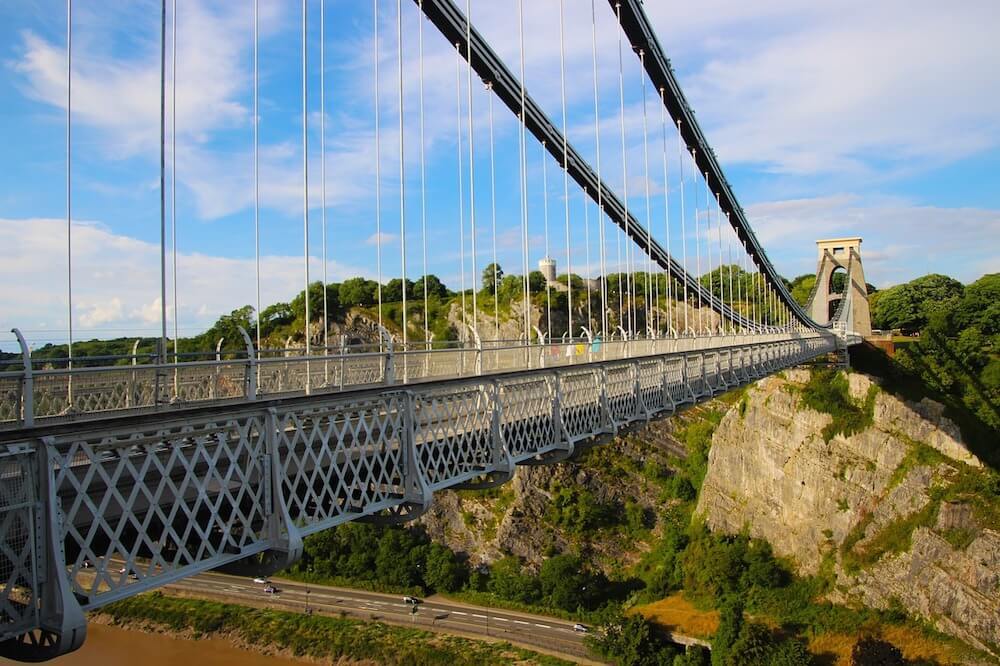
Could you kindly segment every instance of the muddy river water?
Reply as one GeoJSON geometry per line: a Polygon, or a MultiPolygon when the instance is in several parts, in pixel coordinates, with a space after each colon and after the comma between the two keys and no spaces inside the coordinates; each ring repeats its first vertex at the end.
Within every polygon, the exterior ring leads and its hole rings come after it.
{"type": "MultiPolygon", "coordinates": [[[[53,666],[296,666],[302,666],[305,662],[262,655],[241,649],[222,639],[185,640],[161,635],[125,630],[117,627],[89,623],[86,642],[79,650],[52,662],[53,666]]],[[[0,664],[16,664],[0,657],[0,664]]]]}

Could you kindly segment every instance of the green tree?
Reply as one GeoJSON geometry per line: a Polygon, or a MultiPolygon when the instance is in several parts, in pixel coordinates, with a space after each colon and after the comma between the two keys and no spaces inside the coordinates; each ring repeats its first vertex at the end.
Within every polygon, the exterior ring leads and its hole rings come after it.
{"type": "Polygon", "coordinates": [[[793,297],[799,304],[803,306],[807,305],[808,301],[816,282],[816,276],[813,274],[805,274],[797,277],[792,280],[790,290],[793,297]]]}
{"type": "Polygon", "coordinates": [[[918,331],[927,324],[931,311],[962,295],[963,287],[960,282],[944,275],[930,274],[901,285],[897,285],[878,292],[878,297],[871,302],[873,326],[882,329],[901,329],[905,331],[918,331]]]}
{"type": "Polygon", "coordinates": [[[654,666],[671,664],[678,653],[664,638],[661,631],[650,621],[636,612],[625,616],[618,615],[610,620],[598,634],[588,637],[584,642],[593,650],[618,666],[654,666]]]}
{"type": "Polygon", "coordinates": [[[433,542],[427,549],[423,577],[427,587],[434,590],[446,592],[454,592],[461,588],[465,575],[465,568],[458,560],[454,552],[450,549],[433,542]]]}
{"type": "Polygon", "coordinates": [[[482,289],[491,295],[495,295],[495,289],[498,289],[499,282],[504,278],[504,273],[500,265],[496,263],[489,263],[484,269],[482,273],[482,289]]]}
{"type": "Polygon", "coordinates": [[[378,284],[374,281],[359,277],[355,277],[344,281],[340,286],[339,294],[341,302],[347,307],[360,306],[365,307],[369,307],[376,304],[378,284]]]}
{"type": "MultiPolygon", "coordinates": [[[[444,298],[448,296],[450,292],[447,288],[436,275],[430,274],[426,276],[427,289],[429,298],[444,298]]],[[[415,298],[422,299],[424,294],[424,285],[425,279],[422,275],[413,285],[412,292],[415,298]]]]}
{"type": "MultiPolygon", "coordinates": [[[[310,321],[316,321],[321,320],[323,315],[323,301],[324,287],[322,282],[317,281],[310,284],[309,293],[310,321]]],[[[330,314],[336,314],[339,309],[339,285],[331,283],[326,285],[327,309],[330,314]]],[[[305,315],[305,303],[304,292],[300,291],[290,303],[290,310],[295,318],[302,320],[305,315]]]]}
{"type": "Polygon", "coordinates": [[[490,577],[488,585],[489,591],[501,598],[524,603],[535,603],[541,595],[537,579],[523,572],[520,560],[514,556],[508,556],[495,561],[490,569],[490,577]]]}
{"type": "Polygon", "coordinates": [[[571,611],[586,605],[587,598],[595,592],[587,589],[591,579],[582,570],[582,562],[578,556],[569,554],[561,554],[547,559],[542,564],[539,574],[539,580],[541,587],[541,591],[551,605],[564,610],[571,611]]]}
{"type": "MultiPolygon", "coordinates": [[[[383,301],[387,303],[392,302],[401,302],[403,295],[403,281],[399,278],[393,278],[387,283],[383,289],[383,301]]],[[[414,284],[411,280],[406,280],[406,294],[408,299],[415,298],[414,289],[414,284]]],[[[422,287],[418,297],[423,299],[422,287]]]]}

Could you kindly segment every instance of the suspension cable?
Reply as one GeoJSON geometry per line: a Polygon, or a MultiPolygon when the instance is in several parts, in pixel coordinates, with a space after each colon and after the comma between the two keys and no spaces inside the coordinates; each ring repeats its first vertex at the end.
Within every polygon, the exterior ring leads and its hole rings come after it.
{"type": "Polygon", "coordinates": [[[465,209],[464,194],[463,135],[461,81],[461,65],[462,61],[460,45],[457,41],[454,45],[456,49],[456,106],[457,132],[456,136],[457,154],[458,195],[459,211],[460,271],[462,320],[463,326],[467,326],[467,304],[465,262],[464,213],[465,209]]]}
{"type": "MultiPolygon", "coordinates": [[[[380,108],[378,31],[378,0],[373,0],[373,28],[374,32],[373,45],[374,75],[374,106],[375,152],[375,199],[376,249],[378,325],[381,331],[383,324],[382,279],[381,244],[382,237],[381,228],[381,171],[380,108]]],[[[382,336],[380,332],[379,338],[380,352],[382,349],[382,336]]]]}
{"type": "MultiPolygon", "coordinates": [[[[649,171],[648,130],[647,95],[646,75],[640,75],[641,85],[643,120],[643,139],[646,221],[647,248],[651,248],[652,244],[651,231],[651,209],[649,171]]],[[[646,253],[646,292],[645,296],[646,308],[646,325],[647,335],[654,330],[651,319],[653,315],[652,282],[652,265],[651,252],[647,249],[646,253]]],[[[644,50],[640,49],[639,54],[642,71],[645,72],[645,65],[644,50]]]]}
{"type": "Polygon", "coordinates": [[[499,303],[499,284],[497,248],[496,190],[494,124],[492,82],[486,82],[486,86],[488,102],[489,132],[489,152],[491,192],[490,198],[491,206],[493,275],[494,314],[495,322],[495,340],[500,340],[499,303]]]}
{"type": "Polygon", "coordinates": [[[528,255],[528,217],[525,132],[526,110],[525,71],[523,16],[523,0],[518,0],[519,44],[520,70],[520,97],[519,158],[521,209],[522,254],[524,312],[524,332],[526,345],[530,343],[530,309],[531,305],[528,255]]]}
{"type": "MultiPolygon", "coordinates": [[[[549,242],[549,224],[548,207],[549,191],[547,183],[547,164],[546,143],[543,139],[541,143],[543,205],[544,240],[545,258],[546,261],[551,261],[549,242]]],[[[551,342],[552,336],[551,305],[551,284],[546,274],[545,279],[546,307],[547,325],[546,336],[551,342]]]]}
{"type": "MultiPolygon", "coordinates": [[[[620,122],[621,146],[623,183],[623,208],[628,211],[628,173],[627,168],[624,89],[624,74],[622,38],[622,30],[617,30],[618,41],[620,122]]],[[[629,259],[631,245],[626,236],[626,286],[628,293],[628,299],[626,303],[628,309],[629,331],[633,335],[635,331],[633,312],[634,306],[634,295],[632,289],[631,263],[629,259]]],[[[619,25],[621,22],[621,7],[620,2],[616,2],[616,9],[619,25]]]]}
{"type": "MultiPolygon", "coordinates": [[[[725,284],[723,280],[724,270],[723,265],[721,213],[721,206],[718,194],[716,194],[716,206],[714,211],[716,222],[719,261],[718,264],[718,277],[720,288],[721,301],[720,305],[725,306],[725,284]]],[[[722,307],[720,310],[720,333],[724,334],[725,320],[722,307]]]]}
{"type": "Polygon", "coordinates": [[[259,89],[258,63],[259,41],[258,23],[259,13],[259,0],[254,0],[253,5],[253,121],[252,125],[253,133],[253,180],[254,216],[255,272],[256,309],[255,317],[256,323],[256,338],[257,352],[259,355],[261,348],[261,306],[260,283],[260,244],[259,221],[259,89]]]}
{"type": "Polygon", "coordinates": [[[592,272],[590,246],[589,217],[589,197],[588,190],[585,186],[583,203],[585,235],[585,252],[587,280],[585,288],[587,300],[587,327],[589,331],[593,328],[591,304],[592,296],[591,297],[592,272]]]}
{"type": "MultiPolygon", "coordinates": [[[[72,0],[66,0],[66,40],[67,46],[66,67],[67,85],[66,128],[66,230],[67,252],[68,351],[68,368],[72,371],[73,363],[73,301],[72,278],[72,0]]],[[[70,403],[72,406],[72,395],[70,395],[70,403]]]]}
{"type": "Polygon", "coordinates": [[[401,0],[397,0],[396,22],[397,44],[398,102],[399,160],[399,198],[401,277],[402,337],[403,349],[409,352],[408,345],[407,268],[406,241],[405,180],[404,103],[403,74],[402,10],[401,0]]]}
{"type": "Polygon", "coordinates": [[[424,94],[424,58],[423,35],[424,18],[423,9],[423,0],[419,0],[420,14],[418,18],[418,70],[419,92],[420,172],[421,216],[421,233],[423,276],[423,302],[424,306],[423,321],[425,348],[430,349],[429,321],[428,276],[427,253],[426,204],[425,139],[424,94]]]}
{"type": "Polygon", "coordinates": [[[706,265],[709,280],[708,289],[708,302],[709,312],[705,314],[709,317],[710,326],[706,331],[710,336],[713,332],[711,327],[712,314],[715,310],[711,307],[715,302],[714,287],[714,279],[712,265],[711,238],[712,224],[711,207],[709,195],[708,174],[704,171],[703,176],[705,202],[706,230],[707,267],[706,265]]]}
{"type": "MultiPolygon", "coordinates": [[[[329,355],[329,316],[327,291],[328,279],[327,203],[326,189],[327,185],[325,149],[326,138],[325,123],[325,99],[326,95],[325,74],[325,0],[320,0],[320,120],[321,192],[322,252],[323,269],[322,274],[323,291],[322,295],[323,317],[323,337],[324,355],[329,355]]],[[[324,365],[324,383],[329,383],[329,365],[327,361],[324,365]]]]}
{"type": "MultiPolygon", "coordinates": [[[[176,364],[179,360],[179,348],[178,321],[179,317],[177,279],[177,227],[176,204],[176,175],[177,159],[176,146],[177,70],[177,1],[173,0],[171,15],[172,24],[171,33],[171,83],[172,87],[171,98],[171,210],[172,287],[173,296],[174,360],[176,364]]],[[[179,387],[179,372],[175,366],[174,373],[174,397],[177,398],[179,387]]]]}
{"type": "MultiPolygon", "coordinates": [[[[698,188],[699,173],[695,171],[694,213],[696,254],[696,271],[698,287],[697,297],[698,311],[698,334],[704,334],[704,317],[702,280],[701,259],[701,247],[700,224],[698,188]]],[[[696,158],[697,150],[692,150],[690,154],[693,166],[696,168],[697,162],[696,158]]]]}
{"type": "MultiPolygon", "coordinates": [[[[677,141],[680,183],[680,211],[682,231],[682,240],[684,273],[688,274],[687,242],[686,225],[685,194],[685,176],[682,145],[681,127],[682,121],[677,120],[677,141]]],[[[684,301],[684,335],[690,335],[691,331],[689,324],[688,282],[685,278],[682,282],[684,301]]]]}
{"type": "Polygon", "coordinates": [[[569,340],[573,338],[572,283],[572,271],[570,225],[568,175],[568,137],[565,79],[565,51],[564,0],[559,0],[560,44],[560,70],[563,147],[563,192],[565,222],[567,293],[567,304],[568,318],[567,328],[569,340]]]}
{"type": "MultiPolygon", "coordinates": [[[[598,223],[600,255],[602,327],[602,340],[607,339],[608,319],[606,250],[605,231],[605,226],[602,188],[598,187],[597,192],[598,223]]],[[[598,182],[601,181],[600,123],[599,108],[599,90],[597,62],[596,13],[595,0],[591,0],[592,28],[592,54],[594,101],[594,114],[596,161],[596,173],[598,182]]]]}
{"type": "Polygon", "coordinates": [[[477,340],[479,340],[478,325],[478,314],[476,280],[477,276],[477,233],[476,220],[475,187],[474,134],[471,40],[471,0],[466,0],[466,59],[469,64],[466,68],[467,78],[466,88],[467,98],[469,177],[469,208],[471,244],[472,294],[473,328],[477,340]]]}
{"type": "MultiPolygon", "coordinates": [[[[669,181],[667,150],[666,116],[664,100],[665,90],[660,88],[661,101],[660,110],[661,117],[662,151],[664,191],[664,200],[666,247],[667,254],[672,257],[671,248],[669,181]]],[[[674,330],[672,306],[672,278],[668,269],[664,268],[664,274],[666,282],[667,334],[672,335],[674,330]]]]}
{"type": "MultiPolygon", "coordinates": [[[[311,345],[309,328],[310,324],[309,265],[309,230],[308,159],[308,96],[307,75],[308,71],[307,48],[307,5],[306,0],[302,0],[302,130],[303,164],[303,220],[304,242],[304,284],[305,320],[304,324],[305,344],[305,356],[311,356],[311,345]]],[[[306,378],[306,392],[309,393],[311,374],[307,369],[306,378]]]]}
{"type": "Polygon", "coordinates": [[[159,175],[160,203],[160,294],[161,335],[160,346],[158,352],[158,359],[161,364],[166,363],[167,349],[166,279],[166,228],[165,169],[165,98],[166,36],[166,0],[161,0],[160,76],[160,171],[159,175]]]}

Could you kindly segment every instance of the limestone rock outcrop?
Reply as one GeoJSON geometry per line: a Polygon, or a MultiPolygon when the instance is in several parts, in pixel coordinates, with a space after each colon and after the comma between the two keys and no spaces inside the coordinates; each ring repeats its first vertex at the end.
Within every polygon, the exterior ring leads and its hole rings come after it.
{"type": "Polygon", "coordinates": [[[794,370],[761,381],[749,389],[742,406],[730,410],[716,429],[697,509],[712,528],[734,533],[746,529],[752,536],[767,539],[779,555],[792,559],[800,573],[815,574],[832,559],[836,584],[830,600],[885,608],[897,604],[980,649],[1000,653],[1000,535],[996,525],[984,524],[966,502],[950,501],[947,489],[959,479],[985,473],[979,460],[964,446],[958,428],[944,417],[940,406],[928,400],[913,405],[877,388],[871,377],[856,373],[848,374],[849,395],[859,403],[875,391],[870,425],[852,436],[834,435],[826,442],[823,431],[834,417],[803,406],[800,394],[810,375],[806,370],[794,370]]]}

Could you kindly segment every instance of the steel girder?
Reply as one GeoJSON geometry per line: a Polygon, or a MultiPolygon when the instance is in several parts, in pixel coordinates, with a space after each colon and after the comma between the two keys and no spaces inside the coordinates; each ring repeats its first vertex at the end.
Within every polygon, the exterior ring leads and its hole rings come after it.
{"type": "Polygon", "coordinates": [[[407,521],[426,511],[436,490],[495,484],[510,478],[515,464],[538,464],[564,459],[580,443],[677,408],[833,350],[836,341],[829,335],[806,333],[734,341],[732,345],[704,350],[693,349],[589,364],[390,388],[234,405],[213,405],[179,414],[170,412],[36,428],[0,442],[0,639],[1,655],[34,662],[73,650],[84,641],[86,626],[83,612],[211,568],[265,574],[289,565],[301,555],[303,537],[351,520],[407,521]]]}

